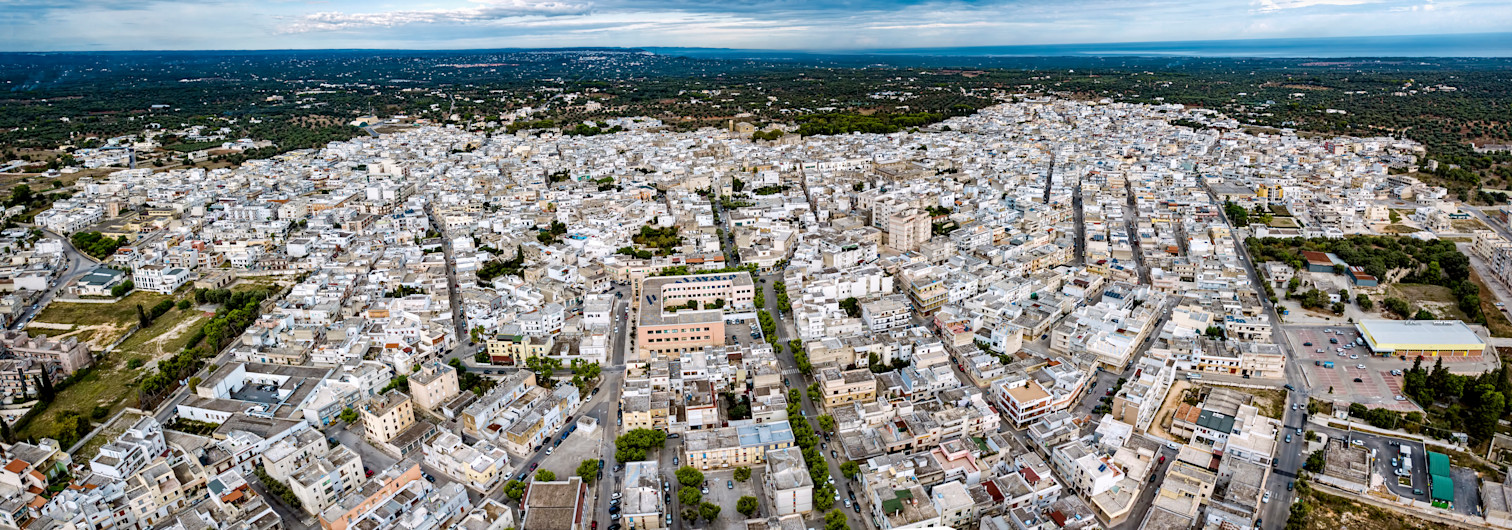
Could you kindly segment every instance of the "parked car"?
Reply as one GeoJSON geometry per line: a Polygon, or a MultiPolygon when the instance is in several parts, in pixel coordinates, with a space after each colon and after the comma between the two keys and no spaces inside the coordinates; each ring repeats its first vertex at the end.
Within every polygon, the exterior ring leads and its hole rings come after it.
{"type": "Polygon", "coordinates": [[[1313,343],[1311,342],[1304,342],[1303,346],[1309,347],[1313,346],[1313,343]]]}
{"type": "Polygon", "coordinates": [[[1364,379],[1357,377],[1353,379],[1353,382],[1360,383],[1362,383],[1364,379]]]}
{"type": "MultiPolygon", "coordinates": [[[[1361,369],[1362,370],[1366,368],[1365,365],[1361,364],[1357,364],[1357,369],[1361,369]]],[[[1350,356],[1353,357],[1358,357],[1356,356],[1350,356]]]]}
{"type": "Polygon", "coordinates": [[[1270,496],[1270,492],[1266,492],[1262,497],[1262,503],[1268,503],[1269,501],[1270,496]]]}

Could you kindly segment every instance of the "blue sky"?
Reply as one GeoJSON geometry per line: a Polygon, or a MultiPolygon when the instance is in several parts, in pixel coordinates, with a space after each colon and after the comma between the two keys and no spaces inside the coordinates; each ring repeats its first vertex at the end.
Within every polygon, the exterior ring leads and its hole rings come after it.
{"type": "Polygon", "coordinates": [[[0,51],[82,50],[356,48],[431,49],[586,46],[671,46],[830,50],[892,48],[1464,33],[1512,31],[1512,1],[1498,0],[898,0],[880,2],[845,0],[435,0],[415,2],[319,0],[0,0],[0,51]]]}

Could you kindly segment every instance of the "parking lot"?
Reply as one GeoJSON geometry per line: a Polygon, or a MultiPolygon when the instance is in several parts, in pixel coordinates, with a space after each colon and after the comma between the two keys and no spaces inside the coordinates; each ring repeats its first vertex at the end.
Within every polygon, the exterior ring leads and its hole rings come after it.
{"type": "MultiPolygon", "coordinates": [[[[603,444],[601,438],[604,429],[595,429],[591,432],[580,429],[575,431],[564,441],[558,446],[552,449],[552,454],[543,459],[538,469],[546,469],[552,471],[560,481],[577,473],[577,469],[583,460],[604,458],[606,466],[613,466],[608,461],[608,455],[601,455],[600,451],[603,444]]],[[[516,474],[525,470],[515,470],[516,474]]],[[[534,472],[529,473],[533,476],[534,472]]]]}
{"type": "Polygon", "coordinates": [[[735,510],[739,499],[743,496],[757,497],[759,501],[762,496],[756,492],[761,468],[752,468],[752,477],[744,482],[733,482],[734,488],[728,486],[733,480],[734,470],[705,471],[708,493],[703,496],[703,501],[722,507],[717,523],[701,522],[694,527],[731,528],[741,528],[746,517],[735,510]]]}
{"type": "Polygon", "coordinates": [[[1410,401],[1396,400],[1401,393],[1402,376],[1391,375],[1393,370],[1405,370],[1411,367],[1411,361],[1403,361],[1396,357],[1372,356],[1366,346],[1349,346],[1358,336],[1358,331],[1352,326],[1285,326],[1286,337],[1299,359],[1312,395],[1318,398],[1362,403],[1369,406],[1406,412],[1421,410],[1410,401]],[[1321,365],[1325,362],[1334,362],[1332,369],[1321,365]]]}

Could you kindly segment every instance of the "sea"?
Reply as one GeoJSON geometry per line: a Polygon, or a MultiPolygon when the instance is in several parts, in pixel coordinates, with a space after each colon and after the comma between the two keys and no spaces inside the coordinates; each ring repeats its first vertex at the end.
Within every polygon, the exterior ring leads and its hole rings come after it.
{"type": "Polygon", "coordinates": [[[1470,33],[1455,34],[1355,37],[1295,38],[1106,43],[1050,44],[925,48],[830,50],[779,50],[700,48],[644,48],[655,53],[693,57],[769,59],[800,59],[817,56],[913,56],[1005,58],[1018,57],[1104,57],[1126,56],[1157,57],[1370,58],[1396,57],[1409,58],[1444,57],[1512,57],[1512,33],[1470,33]]]}

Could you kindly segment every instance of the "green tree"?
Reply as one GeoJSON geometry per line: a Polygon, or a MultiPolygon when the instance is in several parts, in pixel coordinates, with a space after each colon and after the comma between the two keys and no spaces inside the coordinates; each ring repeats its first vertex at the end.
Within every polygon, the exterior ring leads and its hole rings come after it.
{"type": "Polygon", "coordinates": [[[643,429],[634,429],[616,438],[616,460],[620,462],[645,461],[649,450],[662,448],[666,439],[666,433],[661,431],[641,428],[643,429]]]}
{"type": "Polygon", "coordinates": [[[184,299],[177,302],[177,308],[181,310],[187,310],[192,304],[189,299],[184,299]]]}
{"type": "Polygon", "coordinates": [[[753,516],[759,508],[759,501],[755,497],[749,496],[741,496],[737,502],[736,510],[748,518],[753,516]]]}
{"type": "Polygon", "coordinates": [[[750,479],[752,472],[749,467],[742,466],[735,469],[733,479],[739,482],[744,482],[750,479]]]}
{"type": "Polygon", "coordinates": [[[831,415],[822,415],[817,418],[821,431],[828,432],[833,432],[836,428],[836,422],[831,415]]]}
{"type": "Polygon", "coordinates": [[[858,464],[853,461],[845,461],[840,464],[840,468],[843,476],[849,479],[853,479],[859,475],[860,469],[858,464]]]}
{"type": "Polygon", "coordinates": [[[581,477],[586,482],[591,482],[595,479],[599,469],[599,462],[595,459],[587,459],[581,461],[577,469],[577,476],[581,477]]]}
{"type": "Polygon", "coordinates": [[[849,530],[848,520],[845,513],[837,509],[832,510],[825,514],[824,519],[824,526],[825,530],[849,530]]]}
{"type": "Polygon", "coordinates": [[[683,466],[676,471],[675,474],[680,484],[690,487],[698,487],[704,482],[704,475],[698,470],[691,466],[683,466]]]}
{"type": "Polygon", "coordinates": [[[340,414],[338,419],[350,425],[355,423],[359,420],[359,415],[357,411],[350,407],[346,407],[340,414]]]}
{"type": "Polygon", "coordinates": [[[536,472],[534,479],[537,481],[541,481],[546,482],[555,481],[556,479],[554,472],[545,469],[541,469],[536,472]]]}
{"type": "Polygon", "coordinates": [[[509,480],[505,485],[503,489],[504,493],[511,499],[518,501],[522,499],[526,491],[526,487],[525,484],[517,480],[509,480]]]}
{"type": "Polygon", "coordinates": [[[1320,450],[1314,452],[1309,455],[1304,465],[1304,469],[1314,473],[1320,473],[1323,471],[1325,464],[1324,452],[1320,450]]]}
{"type": "Polygon", "coordinates": [[[835,501],[834,496],[834,491],[832,487],[826,483],[822,483],[822,485],[814,489],[813,498],[813,505],[815,509],[822,512],[830,510],[833,506],[835,501]]]}
{"type": "Polygon", "coordinates": [[[680,489],[678,497],[683,506],[697,506],[702,500],[700,489],[690,486],[685,486],[680,489]]]}
{"type": "Polygon", "coordinates": [[[711,522],[715,520],[721,511],[721,507],[712,503],[704,502],[699,506],[699,514],[703,519],[711,522]]]}

